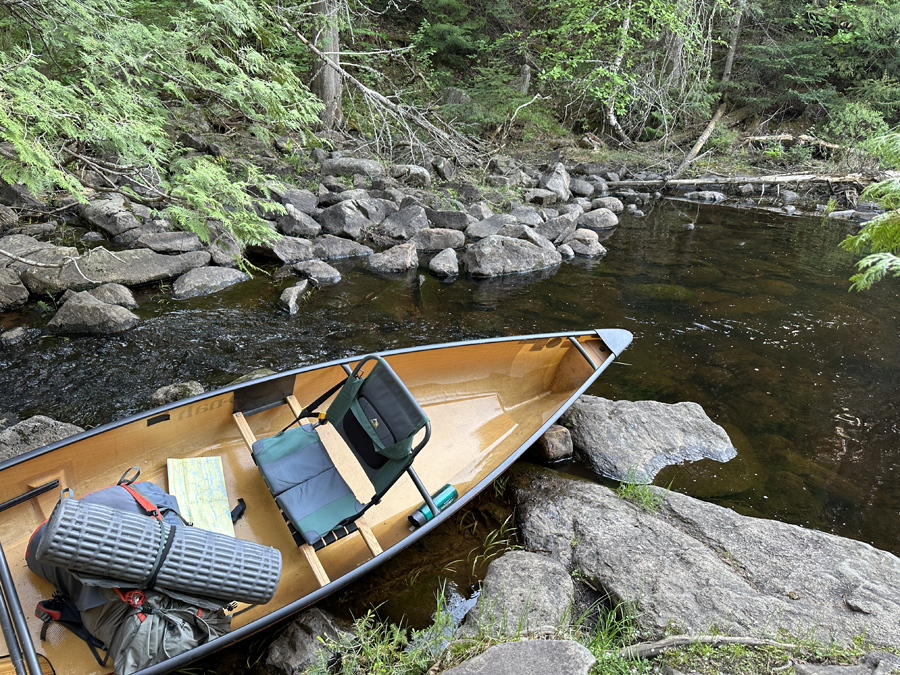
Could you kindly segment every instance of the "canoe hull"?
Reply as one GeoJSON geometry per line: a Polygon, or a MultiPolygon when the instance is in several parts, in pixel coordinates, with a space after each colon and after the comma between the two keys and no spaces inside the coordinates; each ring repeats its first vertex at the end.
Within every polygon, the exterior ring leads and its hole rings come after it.
{"type": "MultiPolygon", "coordinates": [[[[354,357],[298,369],[193,397],[93,429],[0,464],[0,493],[4,500],[56,480],[79,495],[114,483],[129,466],[140,466],[142,478],[166,487],[165,468],[167,457],[221,456],[230,503],[244,498],[248,512],[236,525],[236,536],[279,548],[286,562],[275,600],[236,618],[234,630],[226,636],[145,670],[141,675],[155,675],[182,667],[304,609],[384,562],[450,518],[508,467],[592,384],[632,339],[627,331],[613,329],[485,340],[382,352],[385,357],[425,410],[432,422],[432,438],[413,465],[430,493],[449,483],[456,487],[461,498],[421,528],[412,529],[406,517],[423,500],[410,479],[404,477],[366,517],[384,552],[373,558],[356,534],[323,549],[319,554],[331,582],[321,587],[300,555],[237,430],[231,413],[242,411],[257,438],[276,433],[294,417],[283,401],[292,394],[305,405],[342,379],[358,359],[354,357]]],[[[47,517],[58,499],[58,490],[52,490],[0,513],[0,538],[11,565],[16,588],[26,611],[50,592],[50,586],[25,570],[22,556],[28,535],[47,517]]],[[[100,671],[86,649],[67,647],[78,639],[61,633],[39,644],[59,673],[90,675],[100,671]]],[[[372,489],[331,427],[323,427],[320,433],[333,460],[359,497],[372,489]]],[[[37,638],[38,622],[29,621],[31,636],[37,638]]]]}

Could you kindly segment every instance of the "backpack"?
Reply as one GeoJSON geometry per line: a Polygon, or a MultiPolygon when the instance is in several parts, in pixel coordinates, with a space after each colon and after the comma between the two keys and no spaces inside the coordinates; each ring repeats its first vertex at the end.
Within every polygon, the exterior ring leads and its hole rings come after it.
{"type": "MultiPolygon", "coordinates": [[[[182,653],[230,631],[231,618],[221,606],[211,609],[153,590],[124,590],[117,588],[103,588],[83,583],[64,568],[39,562],[34,555],[44,528],[44,523],[33,534],[26,551],[26,563],[34,573],[52,583],[56,590],[52,598],[38,602],[35,615],[45,623],[41,629],[41,640],[45,639],[47,628],[54,623],[60,624],[85,641],[99,664],[105,666],[111,654],[116,675],[126,675],[182,653]],[[98,650],[107,652],[102,660],[98,650]]],[[[82,500],[165,520],[173,524],[185,524],[178,512],[177,500],[154,484],[148,482],[134,483],[141,471],[134,467],[123,476],[117,484],[85,495],[82,500]],[[127,476],[132,470],[136,472],[132,479],[127,476]]]]}

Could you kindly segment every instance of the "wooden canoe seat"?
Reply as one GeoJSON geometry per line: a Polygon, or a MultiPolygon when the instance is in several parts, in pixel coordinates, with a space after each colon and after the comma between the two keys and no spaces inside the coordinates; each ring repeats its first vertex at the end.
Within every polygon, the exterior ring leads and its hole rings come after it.
{"type": "Polygon", "coordinates": [[[383,358],[368,355],[362,359],[347,379],[324,414],[317,414],[301,406],[292,395],[286,400],[296,418],[288,428],[271,437],[256,440],[242,413],[234,413],[234,418],[259,470],[290,528],[295,540],[312,567],[321,585],[328,583],[329,579],[314,551],[358,530],[373,556],[383,552],[363,516],[366,510],[378,503],[387,491],[411,465],[416,455],[430,438],[430,423],[416,400],[383,358]],[[375,488],[374,495],[365,504],[359,501],[333,463],[319,437],[316,426],[332,422],[375,488]],[[413,448],[413,437],[425,427],[424,439],[413,448]],[[299,424],[302,419],[318,418],[318,424],[299,424]],[[363,374],[363,367],[372,361],[372,367],[368,374],[363,374]]]}

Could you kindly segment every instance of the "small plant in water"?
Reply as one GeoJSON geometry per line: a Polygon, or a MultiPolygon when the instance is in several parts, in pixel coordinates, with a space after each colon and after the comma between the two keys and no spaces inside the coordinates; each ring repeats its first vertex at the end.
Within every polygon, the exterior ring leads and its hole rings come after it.
{"type": "Polygon", "coordinates": [[[619,497],[628,501],[651,513],[657,512],[662,505],[671,487],[667,487],[663,492],[654,488],[650,483],[638,479],[637,468],[631,467],[616,491],[619,497]]]}

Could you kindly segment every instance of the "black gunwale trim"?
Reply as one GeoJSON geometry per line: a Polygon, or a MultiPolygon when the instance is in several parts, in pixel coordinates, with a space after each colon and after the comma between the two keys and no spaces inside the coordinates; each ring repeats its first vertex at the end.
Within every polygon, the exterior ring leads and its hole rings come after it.
{"type": "MultiPolygon", "coordinates": [[[[239,641],[301,611],[374,569],[430,532],[451,517],[503,473],[591,386],[631,341],[631,333],[622,329],[599,329],[462,341],[377,352],[381,357],[471,345],[554,338],[583,337],[599,337],[612,353],[586,379],[584,383],[526,440],[487,476],[478,483],[463,496],[435,517],[393,546],[364,563],[351,572],[308,594],[264,616],[212,641],[150,667],[138,671],[133,675],[161,675],[185,666],[239,641]]],[[[185,399],[106,424],[34,450],[0,464],[0,471],[78,441],[130,423],[266,380],[357,361],[362,356],[351,356],[329,362],[307,366],[209,392],[185,399]]]]}

